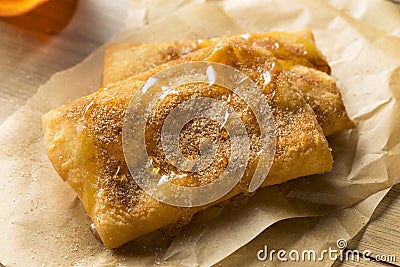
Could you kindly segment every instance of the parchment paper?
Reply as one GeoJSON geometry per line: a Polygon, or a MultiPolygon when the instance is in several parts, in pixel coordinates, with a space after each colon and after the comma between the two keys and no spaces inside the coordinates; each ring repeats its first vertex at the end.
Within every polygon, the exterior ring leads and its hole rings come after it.
{"type": "Polygon", "coordinates": [[[382,30],[386,33],[388,33],[395,36],[400,37],[400,23],[399,19],[400,15],[400,9],[394,7],[394,3],[388,1],[376,0],[368,0],[368,5],[363,1],[355,0],[357,1],[335,0],[327,0],[330,4],[341,11],[346,13],[363,22],[382,30]]]}
{"type": "MultiPolygon", "coordinates": [[[[251,265],[266,263],[257,261],[256,252],[265,245],[283,249],[302,248],[321,250],[334,245],[338,238],[350,239],[360,230],[391,186],[399,182],[400,120],[398,115],[400,90],[400,40],[372,26],[372,20],[366,24],[335,8],[326,1],[304,0],[299,1],[279,0],[246,2],[237,0],[199,3],[180,1],[160,6],[161,1],[135,2],[132,7],[133,12],[123,32],[114,42],[145,42],[187,38],[212,37],[224,34],[276,30],[292,30],[308,27],[314,31],[318,46],[328,58],[350,115],[357,123],[357,129],[332,136],[329,140],[335,157],[335,166],[332,173],[299,179],[277,186],[262,189],[250,201],[240,208],[211,208],[195,217],[194,222],[173,241],[158,231],[133,241],[119,249],[107,251],[89,232],[90,222],[74,192],[57,176],[45,154],[40,122],[41,115],[50,109],[92,92],[100,86],[102,65],[103,47],[77,66],[53,76],[29,102],[0,126],[0,170],[1,174],[0,185],[4,204],[0,212],[0,227],[2,235],[0,246],[0,262],[8,266],[75,265],[80,266],[149,265],[193,265],[208,266],[219,262],[227,266],[242,264],[251,265]],[[138,30],[127,32],[136,17],[144,26],[138,30]],[[282,223],[272,225],[284,219],[290,219],[282,223]]],[[[315,263],[319,266],[329,266],[332,262],[327,261],[315,263]]],[[[298,266],[298,263],[286,262],[288,266],[298,266]]]]}

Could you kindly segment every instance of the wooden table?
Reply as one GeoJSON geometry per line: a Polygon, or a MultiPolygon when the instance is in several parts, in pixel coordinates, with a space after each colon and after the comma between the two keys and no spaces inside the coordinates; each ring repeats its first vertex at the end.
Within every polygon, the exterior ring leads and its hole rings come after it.
{"type": "MultiPolygon", "coordinates": [[[[131,0],[108,1],[104,0],[53,0],[28,14],[13,18],[0,18],[0,123],[2,122],[29,98],[34,94],[39,86],[47,81],[52,74],[76,64],[88,55],[96,48],[112,37],[120,27],[125,16],[126,6],[131,0]]],[[[361,251],[367,249],[372,250],[372,257],[385,254],[391,254],[396,256],[397,263],[390,266],[400,266],[400,185],[396,185],[390,192],[379,206],[374,214],[372,219],[365,227],[349,244],[349,248],[361,251]]],[[[387,264],[368,261],[358,263],[350,262],[336,262],[334,266],[387,266],[387,264]]]]}
{"type": "Polygon", "coordinates": [[[131,2],[127,0],[109,1],[105,0],[52,0],[32,12],[19,17],[7,18],[0,18],[0,124],[37,91],[38,87],[43,84],[55,73],[75,65],[108,40],[119,30],[126,14],[126,6],[131,2]]]}

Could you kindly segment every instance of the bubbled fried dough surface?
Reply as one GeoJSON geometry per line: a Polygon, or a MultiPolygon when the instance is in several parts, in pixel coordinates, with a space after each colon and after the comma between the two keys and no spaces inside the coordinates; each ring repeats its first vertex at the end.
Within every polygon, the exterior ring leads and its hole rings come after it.
{"type": "MultiPolygon", "coordinates": [[[[126,165],[122,149],[122,121],[134,93],[144,84],[143,75],[136,80],[132,78],[102,89],[93,94],[51,111],[43,116],[43,124],[47,153],[53,165],[62,178],[68,181],[83,202],[85,209],[91,218],[103,243],[110,248],[117,247],[134,238],[165,226],[179,222],[187,223],[196,212],[207,207],[183,208],[168,205],[155,200],[138,187],[130,175],[126,165]]],[[[332,157],[326,140],[310,106],[306,103],[301,92],[295,88],[283,86],[281,73],[283,68],[278,60],[270,52],[247,45],[245,40],[226,40],[217,46],[204,48],[196,52],[192,57],[201,60],[211,60],[226,64],[238,69],[246,74],[260,86],[272,110],[277,134],[275,159],[263,186],[284,182],[299,177],[329,171],[332,166],[332,157]],[[272,74],[271,79],[266,77],[266,71],[272,74]]],[[[257,162],[256,152],[258,148],[257,139],[258,131],[251,113],[242,112],[240,115],[252,136],[251,156],[243,181],[219,201],[228,199],[235,195],[246,192],[246,187],[257,162]]],[[[208,95],[224,100],[234,108],[244,110],[240,101],[235,101],[235,95],[231,96],[229,103],[226,90],[213,86],[192,86],[186,85],[181,88],[176,100],[182,100],[190,96],[190,92],[208,95]]],[[[158,126],[165,115],[162,110],[175,102],[174,98],[156,103],[161,110],[155,110],[153,119],[159,123],[152,123],[150,129],[155,134],[157,129],[151,127],[158,126]]],[[[215,164],[205,172],[203,178],[198,178],[200,183],[207,183],[214,179],[222,166],[215,164]]],[[[156,140],[150,148],[154,158],[160,157],[159,163],[163,165],[159,144],[156,140]]],[[[218,137],[222,147],[227,145],[226,137],[218,137]]],[[[230,153],[220,152],[216,158],[226,158],[230,153]]],[[[157,71],[167,68],[172,64],[168,63],[157,67],[157,71]]],[[[195,155],[197,151],[195,147],[186,153],[195,155]]],[[[187,183],[193,183],[195,179],[188,179],[187,183]]],[[[189,142],[191,137],[182,136],[189,142]]],[[[164,171],[168,174],[169,168],[165,167],[164,171]]]]}
{"type": "Polygon", "coordinates": [[[263,48],[271,52],[280,61],[283,68],[283,76],[288,86],[296,88],[303,92],[307,103],[311,106],[326,136],[342,130],[354,128],[354,124],[348,116],[342,100],[341,94],[334,81],[330,76],[330,68],[324,57],[315,45],[313,34],[308,29],[292,33],[280,32],[274,32],[258,34],[246,34],[239,36],[228,36],[207,40],[193,40],[143,44],[119,44],[111,45],[107,50],[104,60],[103,81],[105,85],[136,75],[136,79],[149,77],[148,70],[154,74],[158,69],[154,67],[173,60],[173,65],[192,60],[200,60],[190,53],[196,50],[209,46],[213,47],[220,42],[227,39],[244,39],[252,46],[256,48],[263,48]]]}

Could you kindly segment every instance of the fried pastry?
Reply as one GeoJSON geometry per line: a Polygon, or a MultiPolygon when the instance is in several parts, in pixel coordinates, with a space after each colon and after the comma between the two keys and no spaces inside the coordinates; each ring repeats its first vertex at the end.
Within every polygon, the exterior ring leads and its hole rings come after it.
{"type": "MultiPolygon", "coordinates": [[[[210,45],[214,45],[225,38],[233,37],[231,36],[218,37],[220,38],[192,40],[174,41],[154,43],[150,43],[112,44],[107,47],[104,58],[103,81],[103,87],[167,62],[181,57],[194,51],[210,45]]],[[[276,57],[280,59],[288,59],[293,63],[315,68],[330,75],[330,67],[325,58],[317,48],[315,44],[312,32],[308,30],[302,30],[291,33],[285,32],[272,32],[257,34],[244,34],[243,37],[250,41],[252,45],[264,47],[273,52],[276,57]]]]}
{"type": "MultiPolygon", "coordinates": [[[[342,130],[354,128],[354,124],[348,116],[343,103],[340,92],[330,75],[330,68],[324,57],[315,45],[314,38],[310,30],[303,30],[292,33],[276,32],[257,34],[246,34],[241,36],[248,40],[252,46],[265,48],[272,52],[281,62],[284,69],[282,75],[286,76],[287,86],[293,87],[302,91],[307,102],[313,109],[326,137],[342,130]]],[[[191,40],[144,44],[117,44],[111,45],[107,48],[104,59],[103,82],[105,86],[112,83],[140,73],[172,60],[185,61],[185,56],[191,52],[217,43],[225,38],[232,38],[228,36],[209,40],[191,40]]]]}
{"type": "MultiPolygon", "coordinates": [[[[165,96],[157,102],[146,125],[146,145],[155,170],[168,178],[173,182],[175,177],[184,175],[185,179],[179,179],[180,186],[197,186],[214,181],[225,167],[230,155],[230,142],[220,127],[202,119],[195,120],[182,130],[180,141],[184,146],[183,153],[187,156],[196,156],[199,152],[195,144],[205,135],[216,135],[219,149],[212,164],[200,173],[183,172],[172,167],[162,153],[162,147],[160,139],[160,128],[169,112],[179,103],[188,99],[203,97],[218,99],[233,109],[245,126],[251,141],[249,161],[243,178],[233,190],[219,200],[208,205],[186,208],[169,205],[159,201],[147,194],[137,185],[129,172],[122,149],[122,134],[123,120],[130,102],[135,92],[141,88],[146,80],[156,73],[182,62],[205,60],[225,64],[243,72],[259,86],[271,108],[276,130],[276,151],[270,171],[262,186],[277,184],[303,176],[331,171],[333,160],[327,141],[311,107],[305,100],[301,91],[295,86],[287,86],[287,77],[284,71],[285,60],[279,59],[266,48],[252,46],[248,40],[240,37],[222,39],[217,43],[195,51],[177,61],[169,61],[145,72],[105,87],[90,95],[48,112],[42,118],[46,148],[49,158],[59,175],[70,184],[84,204],[85,209],[93,222],[104,245],[109,248],[115,248],[137,237],[168,225],[180,222],[187,223],[197,211],[241,193],[246,193],[253,172],[259,158],[260,141],[260,131],[253,113],[248,111],[244,102],[229,90],[216,84],[196,83],[183,84],[176,89],[174,94],[165,96]],[[193,135],[194,132],[200,132],[199,136],[193,135]]],[[[297,86],[304,86],[299,80],[297,86]]]]}
{"type": "Polygon", "coordinates": [[[169,61],[177,59],[189,53],[201,48],[201,46],[197,40],[188,40],[186,41],[176,41],[160,43],[135,44],[112,44],[107,47],[104,57],[103,80],[103,86],[105,86],[153,68],[169,61]]]}

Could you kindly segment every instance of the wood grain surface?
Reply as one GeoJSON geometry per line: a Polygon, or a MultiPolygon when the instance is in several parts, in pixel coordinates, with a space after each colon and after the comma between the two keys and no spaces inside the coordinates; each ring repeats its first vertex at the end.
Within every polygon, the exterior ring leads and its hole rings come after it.
{"type": "MultiPolygon", "coordinates": [[[[0,18],[0,123],[2,122],[29,98],[34,94],[39,86],[47,81],[54,73],[72,66],[81,61],[95,49],[108,40],[118,31],[125,17],[126,7],[131,0],[110,1],[106,0],[52,0],[32,12],[22,16],[13,18],[0,18]]],[[[375,212],[372,219],[364,228],[349,244],[348,248],[362,251],[367,249],[371,251],[372,260],[378,256],[385,255],[392,255],[396,256],[396,262],[376,262],[362,260],[358,262],[349,261],[345,262],[335,262],[334,267],[365,266],[400,266],[400,185],[396,185],[384,199],[375,212]]]]}
{"type": "Polygon", "coordinates": [[[52,74],[77,64],[94,50],[113,36],[119,29],[125,17],[126,5],[131,1],[127,0],[110,1],[102,0],[52,0],[29,13],[21,16],[8,18],[0,18],[0,124],[37,91],[38,87],[49,79],[52,74]]]}

